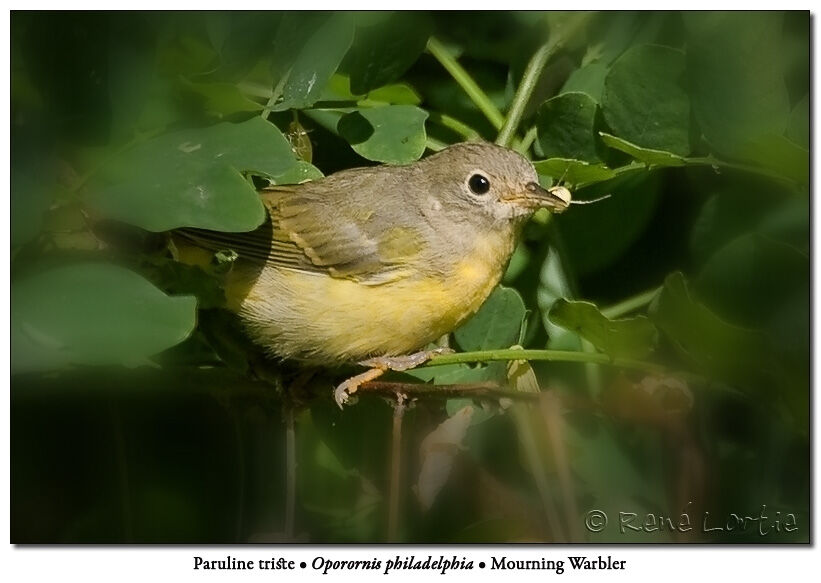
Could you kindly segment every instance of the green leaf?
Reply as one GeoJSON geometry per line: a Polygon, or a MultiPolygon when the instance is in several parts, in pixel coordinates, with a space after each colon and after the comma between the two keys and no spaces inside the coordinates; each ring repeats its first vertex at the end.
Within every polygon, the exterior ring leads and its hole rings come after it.
{"type": "Polygon", "coordinates": [[[23,245],[35,237],[40,231],[43,224],[44,216],[54,198],[57,187],[57,182],[55,174],[49,167],[43,168],[29,160],[24,160],[14,157],[11,175],[11,243],[13,247],[23,245]]]}
{"type": "Polygon", "coordinates": [[[573,71],[565,82],[560,92],[560,95],[571,92],[581,92],[586,94],[592,98],[596,103],[600,103],[604,89],[605,78],[608,72],[608,67],[598,63],[591,63],[573,71]]]}
{"type": "Polygon", "coordinates": [[[134,363],[186,340],[196,324],[196,299],[191,296],[169,297],[136,273],[115,265],[99,263],[88,263],[65,266],[22,278],[12,284],[12,365],[16,371],[52,369],[67,364],[107,364],[134,363]]]}
{"type": "Polygon", "coordinates": [[[745,189],[741,192],[723,191],[711,196],[703,204],[693,225],[690,237],[690,248],[696,263],[700,266],[716,251],[743,233],[752,231],[763,217],[773,209],[767,203],[768,195],[745,189]]]}
{"type": "Polygon", "coordinates": [[[349,14],[337,13],[327,16],[313,13],[308,15],[287,13],[281,22],[275,42],[274,57],[272,68],[275,78],[279,78],[282,99],[272,109],[279,111],[293,108],[298,109],[308,107],[318,100],[329,80],[339,66],[352,43],[354,27],[349,14]]]}
{"type": "Polygon", "coordinates": [[[652,348],[655,335],[655,328],[648,318],[641,316],[612,320],[604,316],[593,302],[571,301],[561,298],[552,305],[547,317],[560,327],[577,332],[580,336],[592,343],[598,349],[611,356],[625,356],[642,357],[649,353],[652,348]]]}
{"type": "Polygon", "coordinates": [[[651,166],[670,167],[682,166],[686,165],[686,161],[683,157],[671,152],[641,147],[628,141],[600,131],[600,136],[605,144],[610,147],[628,154],[637,160],[651,166]]]}
{"type": "Polygon", "coordinates": [[[221,116],[250,111],[260,111],[263,106],[245,96],[235,84],[214,82],[215,83],[198,83],[182,80],[183,86],[201,99],[203,103],[203,109],[207,112],[221,116]]]}
{"type": "Polygon", "coordinates": [[[344,69],[349,72],[352,93],[360,95],[399,79],[416,60],[424,50],[432,28],[431,18],[426,14],[421,12],[398,12],[390,14],[375,24],[357,27],[353,44],[343,64],[344,69]]]}
{"type": "Polygon", "coordinates": [[[409,85],[405,83],[397,83],[390,85],[386,85],[377,89],[370,91],[367,96],[367,100],[397,105],[419,105],[421,102],[421,98],[417,92],[409,85]]]}
{"type": "Polygon", "coordinates": [[[762,325],[770,318],[773,309],[786,303],[799,290],[809,288],[810,263],[808,256],[789,245],[755,234],[748,233],[735,238],[712,255],[699,273],[694,285],[703,299],[733,321],[750,325],[762,325]]]}
{"type": "Polygon", "coordinates": [[[276,182],[279,184],[299,184],[306,181],[319,179],[324,176],[321,171],[311,164],[302,160],[298,160],[297,163],[288,170],[278,176],[276,182]]]}
{"type": "Polygon", "coordinates": [[[424,123],[428,116],[427,112],[414,106],[404,105],[384,106],[386,107],[366,108],[347,114],[340,119],[337,125],[340,135],[351,144],[352,148],[360,155],[370,160],[392,164],[407,164],[420,158],[425,148],[426,136],[424,123]]]}
{"type": "Polygon", "coordinates": [[[667,335],[682,354],[711,373],[730,381],[737,380],[743,383],[760,383],[759,371],[767,356],[762,335],[757,331],[732,325],[722,319],[709,309],[692,297],[684,277],[679,271],[666,278],[663,288],[650,307],[650,315],[657,327],[667,335]]]}
{"type": "Polygon", "coordinates": [[[524,302],[518,293],[514,289],[498,286],[474,316],[454,332],[454,336],[460,347],[466,351],[476,351],[510,347],[517,341],[520,329],[526,313],[524,302]]]}
{"type": "Polygon", "coordinates": [[[673,48],[651,45],[640,45],[630,49],[615,62],[607,76],[601,104],[604,118],[616,135],[642,147],[673,152],[682,156],[690,153],[689,137],[690,109],[689,99],[681,84],[685,66],[684,53],[673,48]]]}
{"type": "Polygon", "coordinates": [[[204,13],[205,23],[213,48],[218,52],[220,64],[216,69],[207,75],[208,79],[218,80],[237,81],[243,78],[266,53],[270,53],[272,31],[276,30],[278,24],[283,17],[283,13],[259,11],[234,11],[230,12],[204,13]]]}
{"type": "Polygon", "coordinates": [[[789,124],[787,130],[787,137],[799,146],[808,149],[810,144],[810,127],[809,94],[806,94],[795,106],[790,116],[789,124]]]}
{"type": "Polygon", "coordinates": [[[555,181],[563,181],[572,185],[586,185],[609,180],[618,174],[602,163],[594,164],[579,160],[560,158],[552,158],[545,160],[534,162],[534,166],[538,174],[551,177],[555,181]]]}
{"type": "Polygon", "coordinates": [[[610,197],[587,206],[575,207],[553,218],[559,229],[565,249],[566,260],[580,277],[604,268],[620,258],[643,233],[655,212],[658,199],[661,174],[635,170],[608,181],[598,183],[575,192],[574,196],[579,199],[590,199],[610,194],[610,197]]]}
{"type": "Polygon", "coordinates": [[[277,128],[257,116],[240,124],[223,123],[201,129],[185,130],[168,134],[140,143],[112,160],[89,185],[88,201],[106,217],[126,222],[151,231],[163,231],[181,227],[195,227],[223,231],[250,231],[263,222],[264,211],[256,191],[241,173],[246,172],[262,175],[279,183],[284,176],[290,178],[300,166],[287,141],[277,128]]]}
{"type": "Polygon", "coordinates": [[[544,155],[550,158],[574,159],[594,163],[600,161],[596,149],[596,135],[594,129],[596,121],[597,106],[595,100],[585,93],[571,92],[549,99],[540,106],[537,121],[538,139],[544,155]]]}
{"type": "Polygon", "coordinates": [[[738,12],[685,12],[683,16],[687,35],[687,66],[693,110],[706,140],[723,154],[736,155],[747,142],[769,135],[781,135],[787,126],[790,111],[787,90],[782,73],[782,19],[779,13],[742,11],[738,12]]]}
{"type": "Polygon", "coordinates": [[[556,325],[548,317],[549,312],[555,302],[565,297],[571,297],[572,291],[568,282],[560,254],[552,248],[547,251],[545,259],[541,267],[539,277],[539,284],[537,292],[537,301],[543,324],[548,336],[548,348],[560,350],[581,350],[581,341],[577,333],[556,325]]]}
{"type": "Polygon", "coordinates": [[[740,148],[741,155],[762,167],[770,169],[785,177],[790,179],[800,184],[809,184],[809,177],[810,155],[808,150],[798,145],[786,137],[778,135],[766,135],[752,140],[746,145],[740,148]]]}

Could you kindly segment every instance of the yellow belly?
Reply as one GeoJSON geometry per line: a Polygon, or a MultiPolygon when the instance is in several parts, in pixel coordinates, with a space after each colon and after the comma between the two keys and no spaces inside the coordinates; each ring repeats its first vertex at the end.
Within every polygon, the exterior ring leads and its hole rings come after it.
{"type": "Polygon", "coordinates": [[[456,264],[446,277],[436,276],[409,278],[381,285],[369,286],[343,279],[268,266],[250,282],[238,273],[227,289],[228,298],[234,298],[232,309],[238,312],[253,340],[274,356],[327,363],[361,360],[370,356],[407,354],[421,348],[457,327],[478,310],[501,278],[513,242],[494,241],[481,245],[471,256],[456,264]]]}

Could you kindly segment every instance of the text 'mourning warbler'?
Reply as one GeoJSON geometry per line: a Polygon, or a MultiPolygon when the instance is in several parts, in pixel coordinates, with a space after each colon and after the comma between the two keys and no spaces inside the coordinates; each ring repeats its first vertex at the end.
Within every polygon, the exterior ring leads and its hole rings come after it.
{"type": "Polygon", "coordinates": [[[334,393],[340,406],[362,383],[375,378],[388,369],[404,370],[425,362],[437,351],[417,351],[457,327],[478,310],[501,279],[524,221],[539,208],[563,212],[571,202],[568,191],[562,187],[543,189],[533,165],[517,152],[489,143],[461,143],[409,165],[354,168],[294,186],[273,186],[260,191],[269,219],[254,232],[224,233],[193,229],[181,230],[175,238],[183,261],[199,253],[231,249],[239,255],[225,281],[227,308],[237,313],[249,337],[272,357],[328,365],[357,361],[370,369],[342,383],[334,393]]]}

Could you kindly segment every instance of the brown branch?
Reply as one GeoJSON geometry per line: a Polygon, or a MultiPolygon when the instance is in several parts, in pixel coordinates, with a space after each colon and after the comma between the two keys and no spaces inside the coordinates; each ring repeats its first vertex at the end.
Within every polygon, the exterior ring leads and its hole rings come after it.
{"type": "Polygon", "coordinates": [[[514,400],[536,402],[540,396],[536,393],[528,393],[510,390],[493,383],[479,383],[436,385],[424,383],[412,383],[377,381],[369,381],[359,386],[358,391],[362,393],[368,393],[392,397],[403,395],[411,399],[418,398],[439,398],[443,399],[464,398],[482,398],[493,399],[508,398],[514,400]]]}

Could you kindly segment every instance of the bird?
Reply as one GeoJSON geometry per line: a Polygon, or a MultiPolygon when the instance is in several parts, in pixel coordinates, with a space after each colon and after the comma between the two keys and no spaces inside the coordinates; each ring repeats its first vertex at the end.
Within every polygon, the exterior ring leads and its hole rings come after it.
{"type": "Polygon", "coordinates": [[[268,218],[256,230],[239,234],[187,228],[175,231],[174,240],[181,261],[201,264],[220,251],[231,250],[237,257],[224,279],[226,308],[236,314],[249,338],[271,358],[323,367],[357,362],[368,370],[341,383],[333,393],[340,408],[362,383],[375,379],[388,370],[406,370],[425,362],[447,349],[424,350],[426,346],[460,326],[478,310],[502,278],[524,223],[539,208],[561,213],[572,203],[569,191],[562,186],[544,189],[530,160],[510,149],[487,142],[461,142],[408,165],[386,165],[348,169],[296,185],[272,185],[259,191],[268,218]]]}

